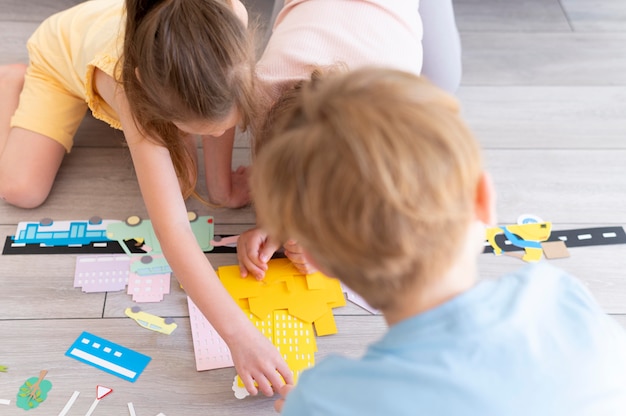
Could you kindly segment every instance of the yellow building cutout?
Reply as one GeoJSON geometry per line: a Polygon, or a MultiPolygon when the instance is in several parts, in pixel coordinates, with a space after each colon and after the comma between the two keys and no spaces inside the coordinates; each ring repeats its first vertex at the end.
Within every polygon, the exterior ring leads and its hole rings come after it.
{"type": "MultiPolygon", "coordinates": [[[[265,279],[259,281],[251,277],[241,278],[238,265],[219,267],[217,273],[225,287],[238,304],[256,326],[278,349],[293,372],[295,383],[303,370],[314,365],[314,354],[317,350],[315,335],[322,336],[338,333],[332,309],[336,307],[345,306],[346,302],[339,280],[318,273],[306,275],[299,273],[288,259],[275,259],[269,261],[265,279]]],[[[243,385],[239,379],[239,386],[243,385]]]]}

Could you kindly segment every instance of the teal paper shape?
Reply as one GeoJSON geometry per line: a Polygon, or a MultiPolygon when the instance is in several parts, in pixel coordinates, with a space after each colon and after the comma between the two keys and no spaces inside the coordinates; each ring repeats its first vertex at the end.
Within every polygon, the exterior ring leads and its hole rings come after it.
{"type": "Polygon", "coordinates": [[[40,382],[38,390],[34,398],[29,397],[32,387],[37,381],[39,377],[30,377],[21,387],[17,394],[16,405],[21,408],[27,410],[33,409],[39,406],[39,404],[46,400],[48,392],[52,389],[52,383],[45,379],[40,382]]]}

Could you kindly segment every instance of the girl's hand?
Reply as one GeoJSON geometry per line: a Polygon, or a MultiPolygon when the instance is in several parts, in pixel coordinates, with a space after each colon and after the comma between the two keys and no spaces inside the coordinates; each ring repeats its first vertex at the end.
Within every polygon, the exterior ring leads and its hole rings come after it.
{"type": "Polygon", "coordinates": [[[288,394],[294,387],[295,386],[288,384],[286,384],[281,387],[278,391],[281,396],[281,398],[277,399],[274,404],[274,409],[275,407],[276,412],[280,413],[281,412],[288,394]]]}
{"type": "Polygon", "coordinates": [[[307,274],[313,273],[317,272],[317,268],[309,262],[301,246],[297,242],[293,240],[289,240],[283,246],[285,255],[294,265],[300,273],[307,274]]]}
{"type": "Polygon", "coordinates": [[[242,335],[236,342],[229,346],[237,372],[242,380],[247,391],[252,395],[256,395],[260,390],[266,397],[271,397],[276,389],[277,392],[285,383],[289,384],[293,384],[293,374],[280,354],[275,346],[270,343],[268,339],[255,328],[251,328],[253,329],[242,335]]]}
{"type": "Polygon", "coordinates": [[[237,242],[237,255],[241,276],[245,278],[249,274],[253,275],[258,280],[262,280],[267,270],[267,263],[274,253],[281,245],[269,238],[266,232],[258,228],[254,228],[241,234],[237,242]]]}

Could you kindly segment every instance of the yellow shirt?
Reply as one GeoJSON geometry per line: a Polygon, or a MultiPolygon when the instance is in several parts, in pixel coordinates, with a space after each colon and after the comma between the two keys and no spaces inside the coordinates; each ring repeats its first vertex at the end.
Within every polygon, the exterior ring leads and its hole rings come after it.
{"type": "Polygon", "coordinates": [[[109,105],[100,98],[95,89],[93,78],[95,67],[117,79],[115,72],[117,63],[121,55],[124,31],[124,0],[90,0],[54,15],[45,20],[28,41],[28,46],[32,65],[34,61],[49,73],[52,81],[75,97],[80,97],[87,103],[94,116],[106,122],[115,128],[121,129],[119,118],[109,105]]]}

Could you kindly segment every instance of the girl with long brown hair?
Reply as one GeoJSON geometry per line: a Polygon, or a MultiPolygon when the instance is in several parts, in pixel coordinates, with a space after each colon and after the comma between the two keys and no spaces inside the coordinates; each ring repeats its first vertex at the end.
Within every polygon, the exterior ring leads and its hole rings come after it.
{"type": "Polygon", "coordinates": [[[256,394],[257,388],[267,395],[272,395],[272,387],[292,380],[291,372],[277,350],[251,323],[222,286],[211,265],[197,243],[188,221],[184,198],[195,193],[197,173],[195,138],[202,136],[210,202],[235,208],[248,202],[245,168],[231,172],[233,130],[236,125],[246,126],[254,117],[254,49],[246,28],[247,14],[239,0],[94,0],[85,2],[48,18],[28,41],[30,65],[0,66],[0,197],[11,204],[28,208],[40,205],[47,197],[65,153],[71,150],[73,137],[88,108],[97,118],[124,132],[146,207],[167,261],[190,297],[229,345],[237,370],[249,392],[256,394]]]}

